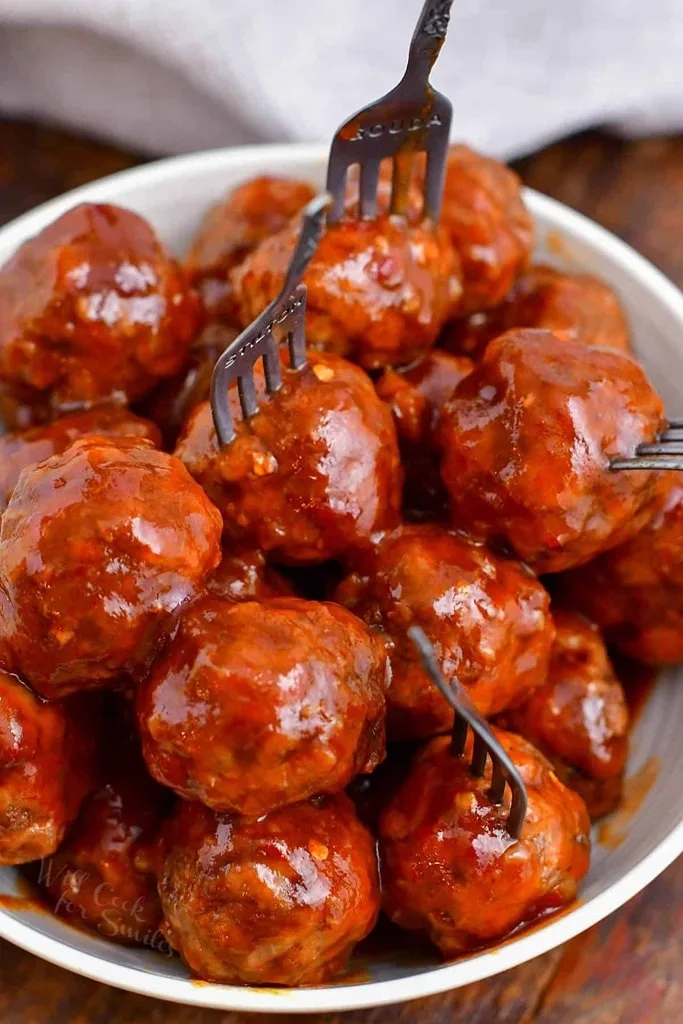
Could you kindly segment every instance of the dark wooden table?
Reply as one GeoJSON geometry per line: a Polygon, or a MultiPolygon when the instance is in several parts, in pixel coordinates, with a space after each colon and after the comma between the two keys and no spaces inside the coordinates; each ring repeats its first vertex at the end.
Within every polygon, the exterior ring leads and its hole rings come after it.
{"type": "MultiPolygon", "coordinates": [[[[462,990],[389,1008],[311,1018],[312,1024],[377,1024],[385,1021],[406,1024],[673,1024],[683,1021],[683,858],[623,909],[571,943],[513,971],[462,990]]],[[[683,137],[626,143],[593,131],[558,144],[520,162],[519,169],[527,183],[580,210],[627,240],[683,287],[683,137]]],[[[62,971],[0,940],[0,1022],[11,1024],[245,1024],[249,1016],[181,1007],[116,991],[62,971]]],[[[139,162],[139,156],[49,129],[0,120],[0,223],[65,190],[139,162]]]]}

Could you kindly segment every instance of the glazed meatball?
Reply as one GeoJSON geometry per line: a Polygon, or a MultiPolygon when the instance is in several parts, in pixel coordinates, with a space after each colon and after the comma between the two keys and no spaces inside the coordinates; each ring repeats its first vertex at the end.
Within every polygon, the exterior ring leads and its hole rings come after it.
{"type": "Polygon", "coordinates": [[[499,306],[453,322],[446,327],[440,343],[451,351],[479,358],[490,340],[510,329],[521,327],[550,329],[559,335],[596,347],[606,347],[628,352],[631,346],[626,316],[614,291],[605,283],[591,275],[562,273],[547,265],[535,265],[522,275],[506,300],[499,306]]]}
{"type": "Polygon", "coordinates": [[[155,424],[137,416],[124,407],[112,404],[106,404],[61,417],[50,424],[0,436],[0,507],[5,508],[23,469],[36,465],[53,455],[61,453],[77,439],[90,435],[118,437],[126,436],[147,438],[155,445],[161,445],[161,435],[155,424]]]}
{"type": "Polygon", "coordinates": [[[461,261],[464,291],[457,315],[463,315],[490,308],[502,302],[517,278],[529,263],[534,241],[532,220],[522,198],[520,180],[516,174],[500,162],[481,155],[461,144],[450,148],[446,169],[441,223],[461,261]]]}
{"type": "Polygon", "coordinates": [[[671,665],[683,661],[683,474],[671,473],[662,476],[653,505],[655,513],[650,523],[629,541],[605,553],[591,563],[560,578],[559,583],[571,600],[603,629],[607,640],[632,657],[651,665],[671,665]]]}
{"type": "Polygon", "coordinates": [[[72,209],[22,246],[0,270],[0,378],[11,388],[32,393],[37,403],[46,401],[57,410],[110,398],[134,400],[148,392],[159,378],[171,376],[181,369],[189,344],[199,325],[199,299],[190,289],[182,269],[162,245],[147,222],[133,212],[106,204],[83,204],[72,209]]]}
{"type": "Polygon", "coordinates": [[[598,628],[578,613],[562,609],[553,609],[556,633],[546,682],[532,694],[528,702],[503,716],[505,726],[527,738],[551,761],[559,777],[584,798],[592,817],[598,817],[614,808],[619,799],[628,746],[629,716],[623,689],[615,674],[598,628]]]}
{"type": "Polygon", "coordinates": [[[515,841],[506,830],[509,793],[503,806],[493,805],[488,792],[491,781],[490,762],[485,778],[475,778],[469,771],[469,758],[457,758],[451,753],[449,737],[435,738],[418,756],[407,779],[380,817],[379,830],[384,909],[393,922],[404,928],[424,930],[446,959],[493,944],[519,926],[571,903],[588,868],[590,851],[589,818],[582,800],[559,781],[546,760],[525,739],[500,730],[494,732],[522,775],[528,791],[528,808],[520,838],[515,841]]]}
{"type": "Polygon", "coordinates": [[[444,676],[457,677],[481,712],[488,716],[525,700],[545,679],[553,636],[548,594],[532,573],[521,563],[496,555],[434,524],[407,525],[382,539],[360,565],[337,589],[336,598],[385,638],[391,665],[391,680],[387,698],[388,734],[390,739],[428,737],[449,729],[453,722],[453,711],[423,669],[420,658],[406,632],[412,624],[420,625],[434,646],[444,676]]]}
{"type": "Polygon", "coordinates": [[[136,741],[127,735],[115,743],[109,735],[101,787],[88,797],[75,824],[56,855],[41,868],[41,876],[58,914],[75,924],[85,924],[106,938],[125,944],[142,945],[163,951],[167,944],[160,932],[161,910],[156,888],[156,877],[145,870],[147,863],[146,845],[154,841],[169,810],[169,795],[147,775],[136,741]]]}
{"type": "MultiPolygon", "coordinates": [[[[368,369],[411,363],[431,348],[444,324],[455,314],[461,295],[459,264],[443,230],[426,221],[383,215],[375,219],[346,219],[327,228],[302,280],[307,286],[306,337],[311,346],[344,355],[368,369]]],[[[265,240],[231,275],[240,320],[245,327],[276,297],[282,285],[300,229],[298,216],[277,234],[265,240]]]]}
{"type": "Polygon", "coordinates": [[[371,771],[384,757],[384,726],[387,667],[383,645],[351,614],[339,606],[290,598],[238,603],[208,596],[187,611],[166,653],[137,692],[137,712],[145,759],[153,777],[187,799],[199,800],[215,810],[256,816],[319,793],[333,793],[343,789],[357,772],[371,771]]]}
{"type": "Polygon", "coordinates": [[[508,332],[490,343],[480,364],[464,379],[443,408],[438,438],[442,449],[442,478],[449,493],[453,523],[478,536],[510,547],[539,573],[557,572],[581,564],[634,534],[651,514],[648,508],[656,486],[657,472],[609,470],[612,457],[633,455],[640,442],[652,442],[664,423],[663,406],[638,364],[621,352],[591,348],[548,331],[522,329],[508,332]]]}
{"type": "Polygon", "coordinates": [[[238,334],[237,330],[221,323],[208,323],[190,346],[187,363],[181,372],[172,378],[161,382],[139,406],[140,413],[154,422],[161,431],[165,443],[169,450],[173,448],[184,425],[195,408],[209,398],[212,373],[218,358],[238,334]]]}
{"type": "Polygon", "coordinates": [[[134,678],[145,674],[158,649],[174,627],[176,614],[199,590],[220,559],[221,517],[180,463],[142,439],[88,437],[21,475],[0,525],[0,586],[7,596],[8,616],[4,627],[12,665],[41,695],[52,698],[83,688],[108,684],[124,673],[134,678]]]}
{"type": "Polygon", "coordinates": [[[77,814],[84,798],[97,783],[97,765],[95,746],[99,723],[97,709],[90,699],[79,695],[60,702],[45,703],[15,676],[0,671],[0,865],[27,863],[54,853],[77,814]]]}
{"type": "Polygon", "coordinates": [[[214,596],[235,602],[248,601],[261,601],[276,597],[295,595],[294,587],[279,572],[268,565],[262,552],[246,549],[224,550],[220,564],[207,580],[206,587],[207,591],[214,596]]]}
{"type": "Polygon", "coordinates": [[[306,182],[294,179],[263,176],[248,181],[230,191],[226,197],[211,207],[187,254],[186,265],[192,280],[198,288],[210,316],[232,321],[235,315],[234,301],[227,273],[242,261],[264,239],[280,231],[292,217],[314,197],[316,191],[306,182]]]}
{"type": "Polygon", "coordinates": [[[379,888],[374,840],[358,820],[349,799],[341,794],[290,806],[252,822],[216,814],[200,804],[182,803],[166,832],[166,853],[158,882],[164,916],[163,931],[194,973],[208,980],[230,984],[312,985],[325,983],[343,968],[355,944],[367,935],[374,925],[379,907],[379,888]]]}
{"type": "Polygon", "coordinates": [[[403,496],[404,513],[408,519],[443,518],[447,510],[447,497],[439,472],[440,459],[434,438],[434,431],[441,407],[452,394],[458,383],[473,369],[473,363],[467,357],[451,355],[435,348],[419,362],[404,369],[386,369],[376,384],[377,394],[391,407],[397,431],[405,477],[403,496]]]}
{"type": "Polygon", "coordinates": [[[230,398],[237,437],[220,450],[208,402],[198,407],[181,436],[176,453],[223,514],[225,535],[234,543],[262,550],[273,560],[288,563],[316,563],[343,556],[368,544],[373,534],[396,524],[400,505],[401,471],[397,440],[390,410],[381,402],[365,372],[344,360],[327,353],[310,353],[310,364],[301,372],[288,369],[283,357],[283,386],[276,394],[262,399],[260,412],[246,423],[240,416],[236,389],[231,389],[230,398]]]}

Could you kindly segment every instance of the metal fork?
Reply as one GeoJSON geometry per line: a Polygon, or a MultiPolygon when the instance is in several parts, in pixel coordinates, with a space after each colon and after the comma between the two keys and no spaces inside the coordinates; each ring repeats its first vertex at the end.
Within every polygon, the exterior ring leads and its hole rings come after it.
{"type": "Polygon", "coordinates": [[[469,728],[473,730],[474,737],[473,752],[470,767],[471,774],[476,777],[484,777],[488,756],[492,763],[492,779],[488,795],[493,803],[499,805],[503,802],[506,783],[511,791],[511,806],[506,827],[513,838],[519,838],[526,814],[528,799],[525,784],[516,766],[472,703],[456,679],[452,679],[449,684],[443,676],[438,665],[433,647],[420,627],[412,625],[407,632],[419,653],[424,669],[456,712],[451,741],[451,752],[457,757],[463,757],[469,728]]]}
{"type": "Polygon", "coordinates": [[[334,201],[329,217],[331,223],[343,217],[347,171],[355,164],[360,164],[359,201],[361,218],[373,218],[376,214],[380,164],[384,158],[394,158],[390,213],[407,212],[414,154],[424,150],[426,157],[423,214],[437,221],[440,210],[452,112],[450,101],[431,87],[428,77],[446,36],[452,0],[425,0],[411,43],[406,70],[399,84],[383,97],[359,111],[337,129],[331,145],[326,186],[334,201]]]}
{"type": "Polygon", "coordinates": [[[668,421],[667,425],[653,443],[644,443],[638,446],[633,458],[616,458],[611,460],[610,468],[614,470],[683,470],[683,419],[679,418],[668,421]]]}
{"type": "Polygon", "coordinates": [[[279,345],[284,338],[288,342],[290,369],[300,370],[307,365],[305,337],[306,286],[300,282],[321,238],[332,197],[322,192],[304,208],[301,230],[280,293],[266,308],[224,351],[215,365],[211,379],[210,402],[215,427],[221,447],[231,442],[236,434],[229,402],[229,385],[237,380],[240,407],[245,420],[253,416],[259,411],[254,374],[255,363],[262,358],[264,363],[265,389],[268,394],[276,393],[282,385],[279,345]]]}

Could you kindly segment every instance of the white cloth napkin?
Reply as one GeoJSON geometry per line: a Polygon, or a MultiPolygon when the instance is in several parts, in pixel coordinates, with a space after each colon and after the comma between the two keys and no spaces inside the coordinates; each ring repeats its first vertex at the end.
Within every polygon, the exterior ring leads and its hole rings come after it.
{"type": "MultiPolygon", "coordinates": [[[[408,43],[422,0],[0,0],[0,111],[56,121],[155,153],[174,152],[254,141],[328,139],[341,119],[394,85],[403,69],[408,43]]],[[[453,136],[501,157],[521,153],[560,135],[594,124],[608,124],[635,133],[683,127],[683,0],[455,0],[448,39],[434,72],[434,83],[454,101],[453,136]]]]}

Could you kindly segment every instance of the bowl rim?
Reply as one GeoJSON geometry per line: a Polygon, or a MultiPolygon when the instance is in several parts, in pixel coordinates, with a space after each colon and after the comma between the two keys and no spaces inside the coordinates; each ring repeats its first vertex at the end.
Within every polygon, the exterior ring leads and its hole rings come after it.
{"type": "MultiPolygon", "coordinates": [[[[622,906],[661,873],[683,852],[683,818],[641,861],[587,903],[579,902],[564,914],[494,948],[455,962],[397,979],[313,988],[264,988],[229,986],[159,975],[153,972],[119,964],[97,954],[85,952],[44,934],[15,917],[12,911],[0,909],[0,936],[35,955],[85,977],[136,993],[182,1004],[226,1010],[277,1013],[335,1012],[381,1006],[441,993],[511,969],[570,940],[622,906]]],[[[288,143],[216,149],[168,158],[127,169],[79,187],[38,206],[0,228],[0,242],[15,246],[80,201],[113,201],[119,187],[157,187],[182,175],[192,176],[208,168],[234,170],[253,161],[290,174],[295,164],[324,167],[328,146],[315,143],[288,143]]],[[[615,235],[559,202],[526,187],[524,197],[535,219],[539,215],[638,279],[679,323],[683,334],[683,293],[656,267],[615,235]]]]}

